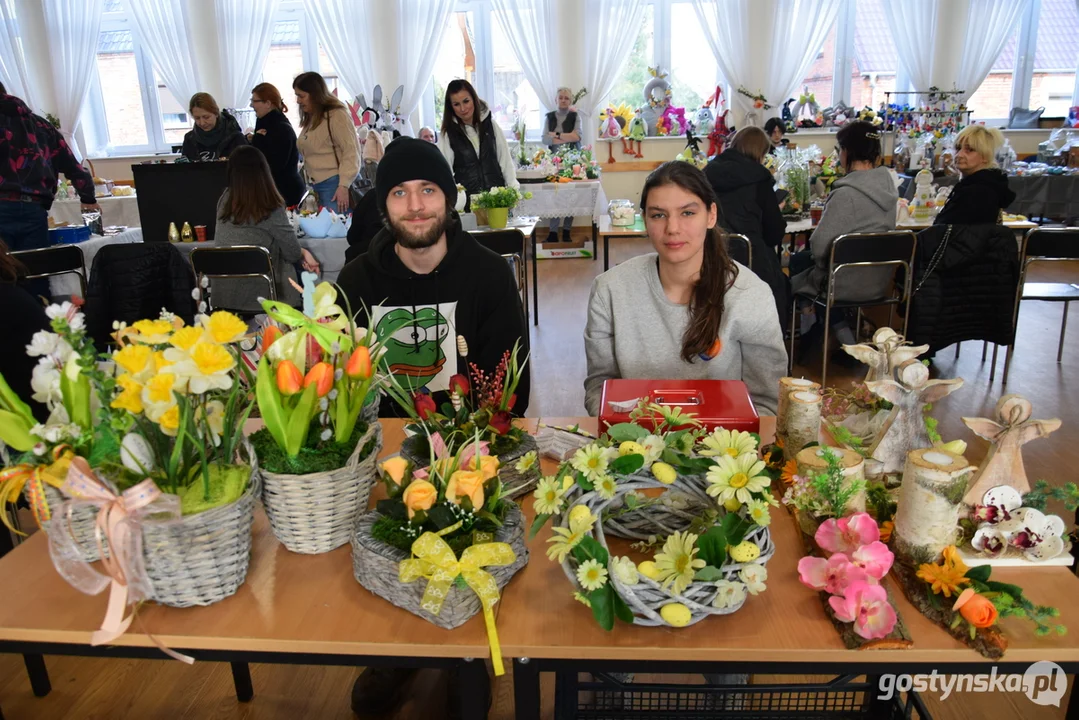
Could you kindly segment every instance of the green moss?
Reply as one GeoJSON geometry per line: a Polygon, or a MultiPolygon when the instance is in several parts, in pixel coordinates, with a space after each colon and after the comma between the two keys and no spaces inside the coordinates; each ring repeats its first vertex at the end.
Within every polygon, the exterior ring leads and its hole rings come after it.
{"type": "Polygon", "coordinates": [[[240,498],[246,489],[252,468],[245,466],[228,466],[210,465],[208,469],[209,479],[209,499],[205,494],[205,490],[200,474],[193,483],[180,491],[182,515],[189,516],[229,504],[240,498]]]}
{"type": "MultiPolygon", "coordinates": [[[[402,528],[407,524],[401,520],[380,514],[372,525],[371,534],[374,538],[393,547],[409,552],[415,539],[425,531],[438,531],[433,524],[427,523],[413,534],[402,528]]],[[[497,533],[499,526],[487,518],[475,518],[472,522],[466,521],[462,528],[451,535],[442,537],[454,552],[458,559],[468,547],[473,546],[473,532],[497,533]]],[[[504,501],[499,503],[493,514],[500,522],[504,521],[509,503],[504,501]]]]}
{"type": "MultiPolygon", "coordinates": [[[[290,458],[277,444],[268,429],[263,428],[250,436],[250,440],[255,449],[260,467],[270,472],[297,475],[329,471],[344,467],[360,439],[367,431],[369,425],[359,420],[349,441],[342,443],[332,442],[318,443],[318,430],[312,429],[307,442],[295,458],[290,458]]],[[[372,438],[362,449],[360,459],[366,458],[374,449],[376,439],[372,438]]]]}

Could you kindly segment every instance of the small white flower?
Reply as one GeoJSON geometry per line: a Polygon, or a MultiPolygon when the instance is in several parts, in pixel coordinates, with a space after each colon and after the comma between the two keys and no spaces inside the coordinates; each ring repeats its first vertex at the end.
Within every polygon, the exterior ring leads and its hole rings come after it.
{"type": "Polygon", "coordinates": [[[31,357],[37,357],[49,355],[55,352],[59,343],[63,342],[59,334],[47,331],[38,331],[32,337],[31,343],[26,346],[26,354],[31,357]]]}
{"type": "Polygon", "coordinates": [[[113,330],[118,330],[120,329],[120,325],[119,321],[114,321],[112,322],[112,326],[111,326],[113,330]]]}
{"type": "Polygon", "coordinates": [[[613,557],[610,562],[610,568],[613,575],[618,581],[624,585],[636,585],[639,581],[639,572],[634,562],[628,557],[613,557]]]}
{"type": "Polygon", "coordinates": [[[60,387],[61,373],[55,363],[46,358],[42,358],[32,371],[31,379],[32,399],[36,401],[50,406],[62,402],[62,393],[60,387]]]}
{"type": "MultiPolygon", "coordinates": [[[[336,368],[334,375],[334,381],[336,382],[340,381],[343,376],[344,372],[342,368],[336,368]]],[[[337,391],[332,391],[335,392],[337,391]]]]}
{"type": "Polygon", "coordinates": [[[327,396],[330,401],[336,400],[338,396],[338,392],[336,388],[331,389],[327,396]]]}
{"type": "Polygon", "coordinates": [[[746,586],[746,588],[750,594],[755,595],[765,591],[766,587],[765,582],[768,576],[767,569],[762,565],[758,563],[743,565],[743,567],[739,573],[739,577],[746,586]]]}
{"type": "Polygon", "coordinates": [[[38,456],[42,456],[46,453],[47,449],[44,443],[39,442],[33,446],[32,450],[34,454],[38,456]]]}
{"type": "Polygon", "coordinates": [[[333,434],[332,430],[328,429],[323,430],[321,434],[321,441],[329,441],[333,434]]]}
{"type": "MultiPolygon", "coordinates": [[[[201,291],[197,288],[192,290],[191,295],[192,299],[197,301],[201,299],[201,291]]],[[[114,325],[115,327],[115,322],[114,325]]]]}
{"type": "Polygon", "coordinates": [[[209,278],[204,275],[201,279],[200,282],[200,286],[205,289],[209,287],[209,278]]]}
{"type": "Polygon", "coordinates": [[[50,304],[45,311],[47,316],[51,320],[63,318],[66,319],[67,315],[72,309],[72,303],[68,301],[65,301],[59,304],[50,304]]]}
{"type": "Polygon", "coordinates": [[[649,467],[660,458],[666,447],[665,441],[662,437],[655,435],[649,435],[638,441],[645,449],[645,467],[649,467]]]}
{"type": "Polygon", "coordinates": [[[747,590],[746,585],[740,582],[725,580],[720,580],[715,583],[718,592],[712,606],[718,609],[723,609],[739,605],[744,600],[747,590]]]}
{"type": "Polygon", "coordinates": [[[69,327],[74,331],[80,331],[85,329],[85,316],[80,312],[76,312],[71,318],[69,322],[69,327]]]}
{"type": "Polygon", "coordinates": [[[580,565],[577,570],[576,576],[578,581],[585,590],[592,591],[602,588],[607,583],[608,572],[605,568],[601,566],[597,560],[593,559],[589,559],[580,565]]]}

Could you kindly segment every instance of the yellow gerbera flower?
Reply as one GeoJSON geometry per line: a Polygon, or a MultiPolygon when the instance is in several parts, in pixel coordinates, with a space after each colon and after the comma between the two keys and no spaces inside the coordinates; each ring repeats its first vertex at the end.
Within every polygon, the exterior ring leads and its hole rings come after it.
{"type": "Polygon", "coordinates": [[[240,318],[233,314],[225,311],[216,311],[203,321],[208,334],[213,341],[220,344],[225,344],[235,342],[243,338],[247,331],[247,325],[240,318]]]}
{"type": "Polygon", "coordinates": [[[796,460],[793,459],[786,462],[782,468],[781,479],[784,483],[789,484],[793,483],[793,479],[798,473],[798,466],[796,460]]]}
{"type": "Polygon", "coordinates": [[[704,567],[707,563],[702,559],[698,559],[694,557],[699,550],[695,545],[698,535],[687,532],[677,532],[668,537],[661,552],[656,554],[655,563],[659,578],[664,588],[670,587],[674,594],[679,595],[691,584],[697,570],[704,567]]]}
{"type": "Polygon", "coordinates": [[[551,545],[547,550],[547,556],[552,560],[562,563],[573,548],[577,546],[586,535],[592,531],[596,518],[590,512],[586,515],[580,515],[576,518],[570,517],[569,528],[561,527],[553,527],[554,536],[547,540],[551,545]]]}
{"type": "Polygon", "coordinates": [[[920,565],[916,576],[931,585],[933,593],[942,594],[949,599],[953,594],[958,595],[961,591],[961,586],[970,584],[970,580],[964,576],[969,569],[959,557],[954,546],[948,546],[943,552],[943,558],[941,563],[928,563],[920,565]]]}
{"type": "Polygon", "coordinates": [[[753,493],[760,493],[769,487],[769,479],[764,473],[766,464],[753,454],[745,454],[736,458],[728,455],[719,455],[717,464],[708,470],[707,479],[710,485],[707,489],[708,494],[716,497],[718,502],[724,502],[733,497],[744,504],[750,502],[753,493]]]}
{"type": "Polygon", "coordinates": [[[736,430],[731,431],[723,428],[719,428],[702,439],[703,449],[699,452],[704,457],[715,457],[725,455],[735,458],[745,454],[755,454],[757,450],[757,439],[749,433],[736,430]]]}

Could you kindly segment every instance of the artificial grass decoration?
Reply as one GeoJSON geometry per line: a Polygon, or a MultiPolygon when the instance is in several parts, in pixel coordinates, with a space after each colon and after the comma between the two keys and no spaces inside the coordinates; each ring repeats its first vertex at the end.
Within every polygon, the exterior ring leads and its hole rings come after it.
{"type": "MultiPolygon", "coordinates": [[[[331,471],[342,467],[346,464],[360,439],[368,431],[368,424],[360,419],[347,443],[327,442],[319,442],[317,432],[309,433],[308,439],[295,458],[290,458],[278,445],[267,428],[262,428],[249,437],[257,455],[259,464],[262,469],[273,473],[302,475],[306,474],[331,471]]],[[[375,448],[375,438],[371,438],[361,451],[360,460],[366,458],[375,448]]]]}
{"type": "Polygon", "coordinates": [[[212,464],[208,466],[210,497],[206,498],[204,486],[200,478],[180,491],[182,516],[189,516],[234,502],[242,496],[247,487],[251,472],[250,466],[223,465],[212,464]]]}

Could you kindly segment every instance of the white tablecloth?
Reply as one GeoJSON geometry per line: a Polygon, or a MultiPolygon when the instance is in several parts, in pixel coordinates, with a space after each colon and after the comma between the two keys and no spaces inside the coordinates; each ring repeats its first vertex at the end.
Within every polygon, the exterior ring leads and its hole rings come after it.
{"type": "Polygon", "coordinates": [[[547,218],[590,216],[595,222],[606,213],[607,199],[599,180],[589,180],[564,183],[521,183],[521,192],[528,191],[533,193],[533,198],[519,201],[514,211],[517,215],[547,218]]]}
{"type": "MultiPolygon", "coordinates": [[[[131,228],[141,227],[137,199],[134,195],[123,197],[107,197],[99,198],[98,202],[102,209],[102,220],[104,226],[125,226],[131,228]]],[[[53,205],[49,214],[58,223],[63,223],[79,225],[83,224],[81,205],[79,200],[57,200],[53,205]]]]}

